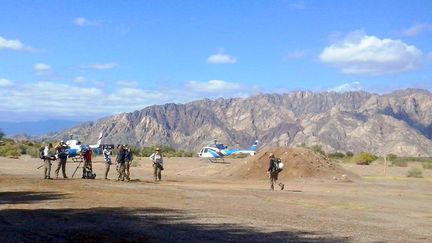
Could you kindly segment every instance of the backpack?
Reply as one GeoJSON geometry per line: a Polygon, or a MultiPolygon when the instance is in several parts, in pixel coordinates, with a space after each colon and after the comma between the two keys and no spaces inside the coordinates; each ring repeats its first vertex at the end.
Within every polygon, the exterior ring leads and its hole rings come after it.
{"type": "Polygon", "coordinates": [[[44,159],[45,158],[44,151],[45,147],[41,147],[40,149],[39,147],[39,157],[40,159],[44,159]]]}

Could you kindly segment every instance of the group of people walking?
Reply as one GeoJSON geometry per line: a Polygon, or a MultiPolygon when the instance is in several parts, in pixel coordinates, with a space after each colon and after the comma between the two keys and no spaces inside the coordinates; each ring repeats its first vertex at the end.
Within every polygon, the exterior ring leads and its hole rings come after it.
{"type": "MultiPolygon", "coordinates": [[[[63,178],[68,178],[66,174],[66,164],[68,156],[68,152],[69,146],[62,141],[61,141],[53,148],[51,142],[41,150],[41,157],[44,161],[44,164],[40,167],[44,166],[44,179],[52,179],[50,175],[52,162],[57,160],[57,168],[55,171],[56,178],[58,178],[59,171],[62,171],[63,178]]],[[[115,161],[116,169],[118,175],[117,180],[125,181],[130,181],[130,168],[134,158],[132,150],[126,145],[117,145],[117,153],[115,161]]],[[[94,179],[97,175],[93,173],[92,158],[92,150],[87,146],[82,146],[80,153],[83,160],[83,170],[82,179],[94,179]]],[[[156,148],[154,153],[149,158],[153,163],[154,181],[161,181],[162,177],[162,170],[164,170],[164,165],[163,156],[159,148],[156,148]]],[[[103,148],[103,152],[105,167],[104,179],[108,179],[108,175],[112,164],[113,164],[112,159],[113,152],[111,147],[107,146],[103,148]]],[[[80,163],[77,168],[80,166],[80,163]]],[[[74,173],[75,175],[76,169],[74,173]]]]}

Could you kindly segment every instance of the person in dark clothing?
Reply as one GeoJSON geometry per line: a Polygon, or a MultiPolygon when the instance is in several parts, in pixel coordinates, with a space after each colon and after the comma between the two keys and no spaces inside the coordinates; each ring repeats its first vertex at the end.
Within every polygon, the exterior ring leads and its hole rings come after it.
{"type": "Polygon", "coordinates": [[[278,184],[277,182],[278,178],[278,175],[280,171],[278,164],[280,161],[279,159],[275,158],[274,154],[272,152],[269,156],[269,165],[268,172],[270,176],[269,178],[270,180],[270,186],[271,190],[274,190],[274,183],[276,183],[280,186],[281,190],[285,189],[284,188],[284,184],[279,182],[278,184]]]}
{"type": "Polygon", "coordinates": [[[124,145],[120,145],[118,148],[118,154],[117,152],[116,162],[118,166],[118,180],[120,180],[124,181],[125,178],[127,178],[127,176],[125,172],[125,167],[126,151],[123,146],[124,145]]]}
{"type": "Polygon", "coordinates": [[[68,152],[69,146],[67,145],[62,141],[60,141],[60,143],[55,147],[56,151],[58,164],[57,165],[57,169],[55,170],[56,178],[58,178],[58,175],[61,168],[63,178],[68,178],[66,175],[66,164],[68,156],[68,152]]]}
{"type": "Polygon", "coordinates": [[[133,154],[130,148],[126,146],[125,147],[125,171],[127,178],[127,180],[130,180],[130,167],[133,160],[133,154]]]}

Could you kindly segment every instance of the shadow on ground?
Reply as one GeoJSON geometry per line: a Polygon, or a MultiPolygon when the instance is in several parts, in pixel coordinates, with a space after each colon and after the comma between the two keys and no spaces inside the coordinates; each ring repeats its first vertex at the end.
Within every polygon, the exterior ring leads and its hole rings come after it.
{"type": "MultiPolygon", "coordinates": [[[[111,208],[65,209],[10,209],[0,210],[0,241],[5,242],[136,242],[347,242],[351,239],[338,237],[319,232],[290,231],[268,232],[263,232],[251,227],[225,223],[225,219],[196,212],[157,208],[128,208],[115,207],[111,208]]],[[[23,192],[25,200],[11,200],[15,195],[9,195],[2,193],[2,197],[8,198],[11,203],[28,202],[32,200],[57,199],[57,194],[48,195],[46,194],[23,192]]],[[[2,199],[2,203],[7,202],[2,199]]]]}
{"type": "Polygon", "coordinates": [[[0,192],[0,204],[24,204],[35,203],[46,200],[56,200],[65,198],[65,194],[56,193],[52,192],[38,192],[24,191],[20,191],[18,192],[0,192]]]}

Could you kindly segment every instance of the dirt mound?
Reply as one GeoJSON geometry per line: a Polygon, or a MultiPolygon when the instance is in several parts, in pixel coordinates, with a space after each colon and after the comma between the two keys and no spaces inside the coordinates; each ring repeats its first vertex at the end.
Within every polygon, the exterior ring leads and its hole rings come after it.
{"type": "Polygon", "coordinates": [[[269,154],[273,153],[276,158],[280,158],[284,164],[284,169],[279,175],[279,179],[290,179],[313,178],[344,181],[348,181],[360,179],[358,175],[346,170],[325,156],[304,148],[277,148],[259,152],[256,156],[251,157],[234,175],[244,179],[264,179],[268,178],[268,174],[266,172],[269,166],[269,154]]]}

